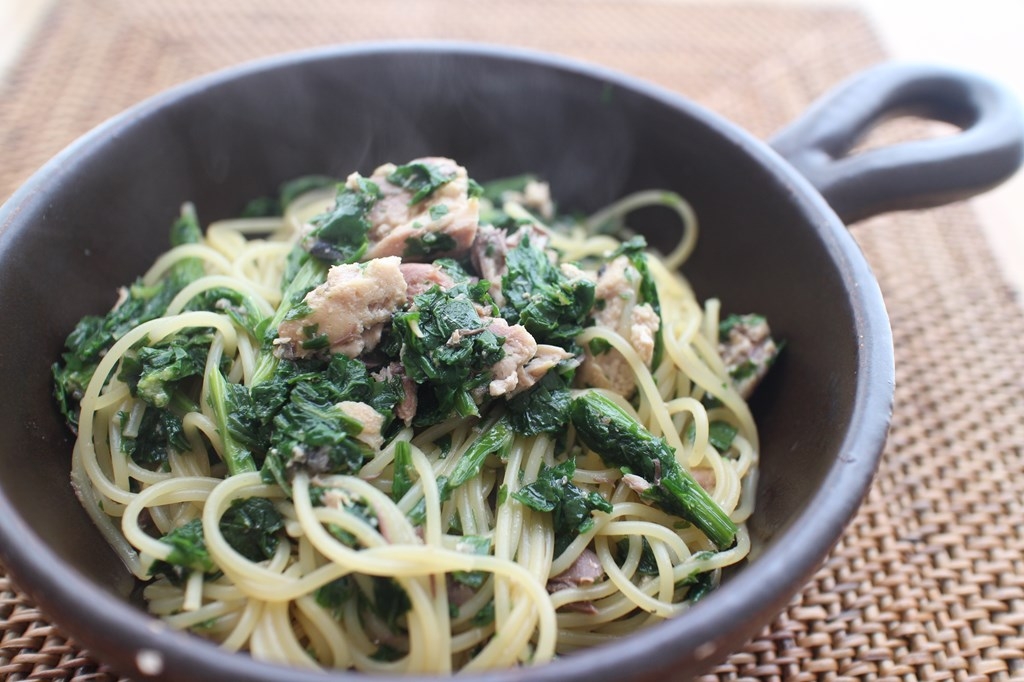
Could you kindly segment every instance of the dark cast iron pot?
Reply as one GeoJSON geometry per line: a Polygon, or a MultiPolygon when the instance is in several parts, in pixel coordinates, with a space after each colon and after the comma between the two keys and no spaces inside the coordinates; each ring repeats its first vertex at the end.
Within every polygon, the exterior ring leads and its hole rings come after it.
{"type": "MultiPolygon", "coordinates": [[[[751,560],[687,614],[619,641],[542,667],[490,673],[490,681],[687,678],[721,660],[772,619],[812,575],[858,507],[876,469],[890,419],[894,380],[892,340],[879,287],[843,223],[884,211],[935,205],[975,194],[1010,176],[1021,162],[1024,131],[1017,105],[997,87],[972,75],[929,67],[883,66],[844,84],[768,145],[674,93],[598,67],[519,50],[455,44],[420,43],[348,46],[280,57],[214,74],[146,101],[84,136],[40,170],[0,209],[0,313],[8,339],[0,360],[0,557],[20,586],[67,632],[127,676],[173,680],[323,680],[323,675],[282,669],[226,653],[198,638],[170,631],[129,601],[134,582],[102,540],[73,496],[68,477],[72,443],[51,397],[49,366],[59,356],[64,338],[81,315],[109,310],[117,287],[134,279],[167,245],[167,231],[183,200],[193,200],[203,221],[235,215],[249,198],[273,192],[280,181],[302,174],[368,172],[379,163],[430,155],[453,156],[480,180],[531,171],[549,179],[562,208],[592,211],[632,190],[669,187],[690,199],[703,225],[698,248],[683,270],[701,297],[718,296],[726,311],[764,313],[788,347],[753,402],[763,445],[751,560]],[[866,130],[883,118],[906,112],[946,121],[963,128],[956,135],[844,156],[866,130]]],[[[654,245],[668,245],[676,229],[669,215],[652,210],[636,219],[654,245]]]]}

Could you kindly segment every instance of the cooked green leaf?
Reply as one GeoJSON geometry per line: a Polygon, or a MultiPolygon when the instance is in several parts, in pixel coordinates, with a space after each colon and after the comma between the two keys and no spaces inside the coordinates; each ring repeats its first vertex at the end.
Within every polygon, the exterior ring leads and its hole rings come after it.
{"type": "Polygon", "coordinates": [[[570,389],[574,369],[562,366],[549,370],[536,385],[508,400],[506,405],[509,423],[515,432],[525,436],[530,436],[542,433],[557,433],[563,431],[569,419],[570,389]]]}
{"type": "Polygon", "coordinates": [[[223,515],[220,521],[220,529],[226,540],[235,550],[251,561],[256,562],[271,558],[279,545],[278,533],[284,528],[284,519],[271,500],[260,497],[251,497],[246,499],[234,500],[229,508],[223,515]]]}
{"type": "Polygon", "coordinates": [[[198,571],[205,573],[211,573],[217,570],[206,547],[201,519],[195,519],[177,528],[160,538],[161,542],[172,547],[165,561],[156,561],[150,568],[150,575],[165,575],[173,582],[179,582],[187,573],[198,571]]]}
{"type": "MultiPolygon", "coordinates": [[[[466,535],[459,539],[457,546],[457,550],[482,556],[490,555],[491,541],[488,537],[472,535],[466,535]]],[[[452,579],[477,591],[486,581],[490,574],[483,571],[453,571],[452,579]]]]}
{"type": "Polygon", "coordinates": [[[368,235],[371,225],[368,215],[373,206],[380,197],[379,187],[371,181],[364,180],[354,189],[340,184],[335,206],[330,210],[312,220],[313,229],[307,239],[309,254],[322,261],[332,264],[357,262],[365,253],[369,244],[368,235]]]}
{"type": "Polygon", "coordinates": [[[189,442],[185,436],[181,418],[169,410],[147,406],[134,436],[125,435],[128,418],[127,414],[121,414],[121,450],[137,464],[151,470],[161,470],[165,468],[171,451],[184,452],[189,449],[189,442]]]}
{"type": "Polygon", "coordinates": [[[552,263],[544,250],[532,246],[527,234],[521,240],[518,246],[506,255],[507,272],[502,278],[502,290],[507,300],[501,314],[511,324],[521,323],[539,343],[553,344],[568,349],[574,348],[575,339],[581,332],[595,300],[595,284],[584,277],[572,279],[552,263]]]}
{"type": "Polygon", "coordinates": [[[474,305],[491,305],[487,281],[474,284],[463,283],[445,291],[436,286],[414,298],[415,307],[410,311],[395,313],[392,326],[402,343],[401,360],[408,376],[420,386],[418,394],[419,408],[413,424],[419,426],[440,422],[454,413],[463,416],[479,414],[472,391],[486,386],[491,380],[490,367],[504,356],[503,339],[490,331],[474,305]]]}
{"type": "Polygon", "coordinates": [[[438,189],[456,178],[456,171],[445,172],[433,164],[421,162],[416,162],[397,167],[387,178],[388,182],[414,192],[409,205],[414,205],[426,199],[438,189]]]}
{"type": "Polygon", "coordinates": [[[452,236],[444,232],[425,232],[416,236],[406,238],[403,256],[422,258],[453,251],[457,248],[457,243],[452,236]]]}
{"type": "Polygon", "coordinates": [[[555,536],[555,556],[559,555],[579,534],[590,529],[593,523],[592,512],[599,511],[610,513],[613,509],[611,504],[598,493],[584,490],[572,483],[572,478],[575,473],[575,460],[571,458],[553,467],[544,467],[535,481],[512,494],[513,498],[536,511],[552,513],[552,519],[555,536]]]}

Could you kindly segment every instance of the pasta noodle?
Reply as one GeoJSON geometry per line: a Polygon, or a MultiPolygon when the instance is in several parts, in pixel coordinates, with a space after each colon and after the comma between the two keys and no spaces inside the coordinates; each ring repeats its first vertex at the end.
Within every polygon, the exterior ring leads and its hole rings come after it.
{"type": "MultiPolygon", "coordinates": [[[[195,632],[258,659],[306,667],[353,668],[367,672],[444,674],[542,663],[682,613],[750,550],[744,523],[751,513],[758,462],[757,427],[719,349],[719,303],[699,303],[678,270],[696,244],[697,220],[684,200],[661,190],[634,194],[581,222],[568,224],[529,196],[537,184],[480,200],[483,212],[506,221],[505,236],[529,229],[573,287],[580,283],[603,305],[546,370],[571,382],[562,395],[567,401],[598,394],[671,448],[680,471],[699,483],[737,529],[725,545],[644,495],[652,483],[591,449],[577,428],[523,433],[516,429],[478,458],[481,441],[497,431],[519,392],[495,396],[497,373],[472,394],[481,414],[451,415],[426,425],[389,413],[379,441],[359,446],[369,453],[351,472],[323,471],[296,454],[285,465],[286,485],[261,461],[268,446],[241,442],[219,404],[276,378],[280,362],[306,366],[281,348],[293,298],[280,284],[294,274],[293,254],[336,202],[334,187],[313,189],[288,202],[281,215],[217,221],[194,243],[179,244],[160,256],[135,286],[147,292],[183,267],[198,267],[197,275],[174,292],[158,315],[116,332],[79,397],[72,478],[84,507],[131,571],[144,582],[149,610],[175,628],[195,632]],[[683,226],[678,246],[664,259],[601,232],[638,207],[664,205],[678,213],[683,226]],[[581,521],[567,530],[544,501],[528,503],[553,480],[590,505],[581,521]],[[174,362],[195,362],[193,374],[151,388],[147,372],[152,368],[145,349],[175,350],[174,362]],[[237,533],[247,534],[265,517],[279,522],[260,556],[240,548],[237,533]],[[606,271],[625,272],[626,289],[602,298],[606,271]],[[148,459],[141,443],[158,435],[163,449],[148,459]],[[647,310],[655,310],[652,344],[643,343],[647,310]],[[601,359],[609,360],[607,386],[592,378],[601,359]],[[635,280],[643,262],[657,295],[635,280]],[[576,467],[560,479],[551,477],[568,460],[576,467]],[[621,304],[616,323],[601,314],[621,304]],[[617,391],[613,373],[630,388],[617,391]]],[[[409,319],[410,335],[424,334],[424,319],[409,319]]],[[[371,352],[352,353],[376,372],[371,352]]],[[[399,306],[402,311],[426,305],[417,297],[399,306]]],[[[388,374],[371,374],[379,389],[388,374]]],[[[514,341],[504,337],[505,358],[514,341]]],[[[183,220],[195,220],[188,205],[183,220]]]]}

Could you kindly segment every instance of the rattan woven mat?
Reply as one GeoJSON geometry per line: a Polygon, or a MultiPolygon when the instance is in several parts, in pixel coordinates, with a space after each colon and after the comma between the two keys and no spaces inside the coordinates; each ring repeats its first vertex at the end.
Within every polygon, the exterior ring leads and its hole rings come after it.
{"type": "MultiPolygon", "coordinates": [[[[881,282],[895,334],[898,381],[896,409],[890,440],[873,490],[828,562],[773,623],[709,675],[707,680],[939,680],[1024,679],[1024,315],[1000,274],[969,205],[875,218],[852,228],[881,282]]],[[[52,154],[94,124],[160,89],[207,71],[266,54],[335,42],[381,38],[438,37],[525,45],[596,61],[676,89],[765,137],[800,112],[811,99],[848,74],[885,58],[866,20],[856,10],[678,1],[492,0],[291,0],[287,3],[237,0],[64,0],[51,14],[2,88],[0,112],[0,197],[5,197],[52,154]]],[[[51,623],[0,571],[0,676],[4,679],[117,679],[51,623]]]]}

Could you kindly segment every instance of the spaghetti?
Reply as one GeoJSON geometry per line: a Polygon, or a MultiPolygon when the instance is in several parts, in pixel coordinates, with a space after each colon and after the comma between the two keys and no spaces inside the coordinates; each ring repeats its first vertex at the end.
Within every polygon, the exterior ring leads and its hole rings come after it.
{"type": "Polygon", "coordinates": [[[450,159],[421,159],[340,183],[308,177],[248,211],[265,215],[214,222],[201,234],[193,208],[186,204],[167,250],[106,317],[86,317],[68,340],[68,351],[54,369],[59,399],[77,436],[71,477],[83,505],[111,545],[145,586],[148,609],[175,628],[192,631],[254,658],[305,667],[352,668],[367,672],[439,674],[537,664],[680,614],[716,584],[720,570],[745,558],[758,460],[758,439],[739,381],[764,370],[776,350],[761,343],[755,318],[720,320],[717,300],[699,304],[678,270],[694,247],[698,224],[687,204],[672,192],[634,194],[582,222],[554,216],[545,185],[526,177],[479,187],[450,159]],[[642,242],[608,236],[631,210],[661,204],[678,212],[684,226],[678,246],[664,259],[646,251],[642,242]],[[752,350],[730,361],[728,342],[737,332],[752,350]],[[588,430],[612,422],[601,444],[588,440],[588,430]],[[698,502],[691,507],[666,493],[673,485],[698,502]],[[594,427],[594,409],[613,415],[594,427]]]}

